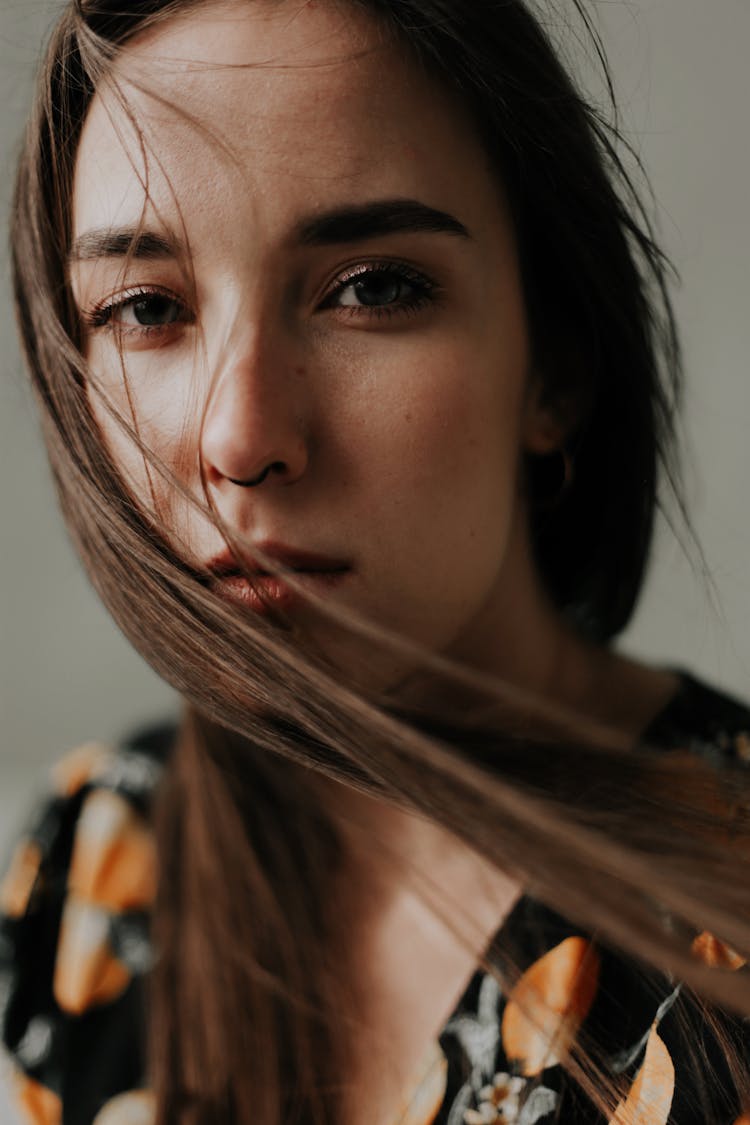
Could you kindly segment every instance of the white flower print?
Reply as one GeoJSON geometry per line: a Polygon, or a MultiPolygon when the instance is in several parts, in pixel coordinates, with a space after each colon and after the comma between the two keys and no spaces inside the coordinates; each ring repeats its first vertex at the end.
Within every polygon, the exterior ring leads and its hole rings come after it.
{"type": "Polygon", "coordinates": [[[503,1125],[507,1123],[514,1125],[533,1125],[556,1108],[557,1096],[553,1091],[541,1085],[527,1092],[529,1080],[516,1076],[512,1076],[505,1072],[498,1072],[491,1083],[480,1090],[477,1109],[465,1109],[463,1117],[464,1125],[503,1125]]]}
{"type": "Polygon", "coordinates": [[[503,1071],[495,1074],[492,1083],[485,1086],[479,1092],[477,1109],[467,1109],[464,1113],[464,1125],[493,1125],[497,1122],[517,1122],[520,1110],[519,1096],[526,1085],[526,1080],[519,1077],[513,1077],[503,1071]]]}
{"type": "Polygon", "coordinates": [[[498,1006],[501,996],[500,986],[493,976],[486,974],[480,988],[476,1015],[461,1014],[452,1018],[446,1026],[445,1031],[457,1039],[471,1064],[472,1072],[470,1082],[472,1090],[476,1095],[494,1073],[496,1053],[500,1040],[500,1026],[498,1016],[498,1006]]]}
{"type": "Polygon", "coordinates": [[[529,1090],[527,1096],[522,1097],[529,1085],[528,1080],[501,1072],[494,1072],[500,1039],[499,1003],[502,995],[500,986],[493,976],[487,974],[483,979],[479,994],[476,1016],[463,1014],[455,1017],[448,1023],[445,1030],[457,1039],[464,1051],[471,1066],[471,1073],[453,1102],[445,1125],[503,1125],[507,1122],[513,1125],[533,1125],[556,1108],[558,1095],[543,1085],[529,1090]]]}

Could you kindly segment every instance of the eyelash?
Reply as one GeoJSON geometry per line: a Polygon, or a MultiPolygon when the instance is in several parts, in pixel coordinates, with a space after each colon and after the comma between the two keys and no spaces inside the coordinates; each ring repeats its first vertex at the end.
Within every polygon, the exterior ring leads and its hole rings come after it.
{"type": "MultiPolygon", "coordinates": [[[[344,273],[322,299],[318,306],[318,310],[337,309],[348,317],[389,318],[400,315],[413,315],[437,298],[437,287],[428,277],[404,263],[396,261],[383,261],[358,265],[344,273]],[[370,281],[374,279],[384,280],[393,279],[406,283],[414,291],[406,298],[389,304],[379,305],[336,305],[335,300],[359,282],[370,281]]],[[[158,287],[138,287],[121,293],[115,300],[108,299],[94,306],[84,314],[84,319],[90,330],[109,329],[122,335],[135,334],[140,338],[161,334],[180,323],[191,323],[192,317],[187,307],[176,294],[158,287]],[[176,319],[166,324],[148,325],[117,325],[114,316],[139,302],[158,297],[174,303],[179,309],[176,319]]]]}
{"type": "Polygon", "coordinates": [[[357,266],[345,272],[323,298],[319,309],[337,308],[348,316],[363,316],[381,318],[388,318],[402,314],[413,314],[437,298],[438,292],[435,283],[423,274],[402,262],[385,260],[381,262],[371,262],[357,266]],[[412,296],[391,304],[381,305],[353,305],[349,306],[333,304],[334,299],[359,282],[373,279],[394,279],[407,283],[413,290],[412,296]]]}
{"type": "Polygon", "coordinates": [[[176,294],[159,287],[136,287],[119,294],[115,300],[108,299],[95,305],[88,311],[84,313],[84,321],[91,330],[103,329],[116,330],[122,335],[134,333],[140,338],[162,333],[180,323],[188,323],[193,319],[186,305],[176,294]],[[175,321],[161,325],[118,325],[114,320],[115,314],[150,298],[161,298],[178,306],[178,314],[175,321]]]}

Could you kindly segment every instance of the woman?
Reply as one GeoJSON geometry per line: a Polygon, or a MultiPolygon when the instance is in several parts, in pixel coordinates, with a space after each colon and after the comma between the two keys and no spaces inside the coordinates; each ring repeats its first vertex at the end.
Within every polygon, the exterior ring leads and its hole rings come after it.
{"type": "Polygon", "coordinates": [[[64,511],[93,581],[124,630],[189,703],[181,731],[153,733],[118,754],[89,747],[61,765],[57,795],[20,847],[4,891],[5,1039],[18,1064],[21,1098],[33,1120],[75,1122],[432,1122],[583,1120],[733,1122],[749,1104],[741,1027],[656,970],[673,971],[713,1000],[750,1013],[741,950],[748,949],[743,756],[749,712],[683,676],[630,663],[607,647],[631,615],[648,555],[660,457],[668,462],[679,362],[662,261],[603,124],[580,98],[524,4],[233,0],[127,5],[84,0],[67,7],[53,36],[20,169],[13,229],[19,319],[64,511]],[[639,740],[673,752],[639,753],[639,740]]]}

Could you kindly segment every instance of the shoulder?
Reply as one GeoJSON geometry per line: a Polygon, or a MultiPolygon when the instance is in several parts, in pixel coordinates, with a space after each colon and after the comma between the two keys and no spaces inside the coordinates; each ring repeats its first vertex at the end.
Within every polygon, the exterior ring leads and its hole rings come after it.
{"type": "Polygon", "coordinates": [[[70,752],[53,768],[50,790],[35,809],[13,851],[0,887],[0,1035],[11,1060],[12,1084],[26,1116],[39,1125],[58,1125],[65,1104],[65,1122],[88,1125],[113,1096],[143,1086],[142,979],[152,960],[148,922],[155,891],[156,857],[151,818],[152,804],[173,732],[167,727],[135,738],[119,748],[91,742],[70,752]]]}
{"type": "MultiPolygon", "coordinates": [[[[446,1063],[449,1121],[469,1125],[523,1118],[546,1125],[556,1120],[603,1125],[605,1120],[580,1098],[563,1065],[581,1044],[594,1051],[598,1065],[622,1088],[622,1099],[611,1121],[644,1120],[651,1125],[712,1120],[722,1125],[742,1125],[738,1106],[733,1103],[731,1075],[721,1046],[730,1041],[744,1059],[750,1049],[749,1025],[716,1012],[711,1023],[678,982],[615,950],[531,896],[522,897],[508,916],[490,951],[500,975],[478,970],[441,1035],[440,1044],[446,1063]],[[713,1086],[706,1092],[699,1083],[708,1063],[713,1086]]],[[[750,707],[726,694],[682,672],[677,693],[646,731],[645,742],[654,753],[688,751],[721,768],[750,763],[750,707]]],[[[685,934],[695,958],[723,970],[748,972],[743,959],[708,932],[685,934]]]]}
{"type": "Polygon", "coordinates": [[[680,672],[678,692],[650,726],[645,735],[645,741],[657,749],[682,749],[698,754],[718,766],[731,763],[750,763],[750,705],[708,684],[686,672],[680,672]]]}

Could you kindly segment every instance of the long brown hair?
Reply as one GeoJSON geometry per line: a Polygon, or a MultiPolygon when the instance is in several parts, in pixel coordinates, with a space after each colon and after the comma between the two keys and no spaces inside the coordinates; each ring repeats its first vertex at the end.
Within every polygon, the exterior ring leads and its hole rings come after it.
{"type": "MultiPolygon", "coordinates": [[[[66,270],[70,236],[70,199],[78,137],[95,91],[121,46],[146,28],[187,9],[194,0],[77,0],[66,7],[52,35],[21,159],[14,206],[13,251],[18,317],[62,508],[91,580],[126,635],[190,705],[162,790],[158,815],[160,887],[153,928],[160,954],[151,987],[150,1058],[161,1123],[258,1125],[337,1121],[337,1091],[355,1021],[340,964],[342,937],[331,902],[342,846],[317,788],[320,775],[421,811],[522,880],[529,891],[618,946],[682,978],[707,997],[750,1014],[750,982],[705,969],[691,958],[685,932],[709,929],[742,951],[750,951],[747,782],[729,769],[720,779],[687,757],[639,754],[612,735],[420,653],[424,670],[473,692],[478,707],[450,717],[408,715],[356,691],[319,662],[304,657],[278,628],[230,610],[172,548],[120,476],[90,410],[91,387],[66,270]]],[[[679,386],[679,350],[666,288],[667,268],[620,158],[617,137],[574,88],[539,24],[522,0],[353,0],[382,22],[470,109],[508,195],[518,235],[535,358],[553,396],[574,393],[584,406],[575,436],[577,475],[561,506],[531,514],[537,561],[549,593],[582,633],[608,640],[625,625],[637,596],[648,556],[660,463],[672,479],[670,433],[679,386]]],[[[579,1080],[604,1108],[616,1095],[585,1061],[569,1061],[579,1080]]],[[[367,623],[351,621],[374,645],[403,644],[367,623]]],[[[155,473],[165,470],[146,449],[155,473]]]]}

